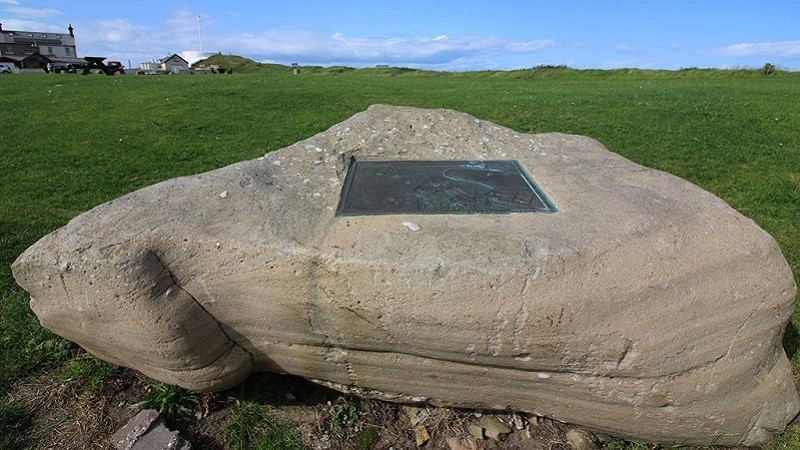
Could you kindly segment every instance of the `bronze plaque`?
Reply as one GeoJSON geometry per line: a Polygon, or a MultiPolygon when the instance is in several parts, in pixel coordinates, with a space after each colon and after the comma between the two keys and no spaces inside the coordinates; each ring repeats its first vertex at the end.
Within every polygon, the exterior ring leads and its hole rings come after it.
{"type": "Polygon", "coordinates": [[[347,173],[336,214],[340,216],[391,214],[470,214],[485,213],[490,214],[524,212],[555,212],[556,208],[518,162],[513,160],[455,161],[380,160],[352,160],[347,173]]]}

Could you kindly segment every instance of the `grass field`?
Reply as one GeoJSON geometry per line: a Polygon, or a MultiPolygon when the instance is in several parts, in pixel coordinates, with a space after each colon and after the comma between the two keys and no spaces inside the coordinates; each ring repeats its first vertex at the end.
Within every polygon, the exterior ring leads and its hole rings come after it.
{"type": "MultiPolygon", "coordinates": [[[[527,133],[555,131],[587,135],[635,162],[678,175],[718,195],[776,238],[800,283],[800,73],[777,73],[766,77],[758,71],[685,70],[676,72],[618,71],[579,71],[555,68],[522,71],[449,74],[390,69],[346,70],[308,69],[298,76],[277,68],[248,74],[238,66],[233,75],[141,76],[1,75],[0,140],[0,399],[0,448],[20,434],[13,427],[25,428],[23,413],[6,397],[15,384],[34,375],[59,371],[73,358],[85,358],[69,344],[41,328],[27,306],[27,296],[12,280],[9,264],[29,245],[83,211],[131,191],[168,178],[206,171],[283,147],[321,131],[374,103],[454,109],[527,133]]],[[[785,342],[795,368],[800,367],[800,357],[797,353],[800,316],[796,313],[785,342]]],[[[774,448],[800,448],[798,433],[794,429],[775,443],[774,448]]]]}

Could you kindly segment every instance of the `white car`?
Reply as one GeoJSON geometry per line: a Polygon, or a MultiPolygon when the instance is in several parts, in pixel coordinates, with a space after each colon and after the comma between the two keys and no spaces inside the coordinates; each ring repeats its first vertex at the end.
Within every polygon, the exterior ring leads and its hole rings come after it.
{"type": "Polygon", "coordinates": [[[0,63],[0,74],[9,74],[13,73],[13,71],[12,67],[8,64],[4,63],[0,63]]]}

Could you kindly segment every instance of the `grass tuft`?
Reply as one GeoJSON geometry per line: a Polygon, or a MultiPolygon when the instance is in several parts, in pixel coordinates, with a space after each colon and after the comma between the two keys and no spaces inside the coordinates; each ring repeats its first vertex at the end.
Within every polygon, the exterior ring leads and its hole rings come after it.
{"type": "Polygon", "coordinates": [[[200,404],[200,397],[197,393],[177,386],[160,383],[150,385],[152,392],[144,396],[133,408],[153,409],[157,411],[169,420],[174,420],[193,416],[195,408],[200,404]]]}
{"type": "Polygon", "coordinates": [[[229,448],[240,450],[305,450],[306,448],[298,431],[288,423],[279,420],[269,414],[264,406],[250,401],[240,401],[231,417],[224,425],[226,442],[229,448]]]}
{"type": "Polygon", "coordinates": [[[63,367],[59,369],[55,375],[56,379],[62,382],[81,381],[84,385],[84,391],[87,393],[92,393],[99,389],[103,382],[117,371],[118,367],[98,359],[86,353],[82,353],[77,356],[67,361],[63,367]]]}

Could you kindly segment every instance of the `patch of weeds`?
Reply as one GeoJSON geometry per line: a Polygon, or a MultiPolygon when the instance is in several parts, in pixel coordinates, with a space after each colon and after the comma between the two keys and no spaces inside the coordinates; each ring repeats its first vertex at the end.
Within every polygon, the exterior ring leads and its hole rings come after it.
{"type": "Polygon", "coordinates": [[[32,420],[30,411],[18,405],[14,405],[3,401],[0,404],[0,449],[12,449],[19,450],[27,448],[30,444],[29,440],[28,431],[32,420]]]}
{"type": "Polygon", "coordinates": [[[793,424],[788,426],[785,433],[776,437],[770,444],[764,447],[764,450],[795,450],[800,448],[800,425],[796,422],[793,424]]]}
{"type": "Polygon", "coordinates": [[[178,419],[191,416],[201,400],[198,393],[184,389],[180,387],[166,384],[159,383],[151,385],[152,392],[142,397],[141,401],[133,406],[137,408],[155,409],[167,419],[178,419]]]}
{"type": "Polygon", "coordinates": [[[340,397],[335,404],[331,405],[329,411],[331,419],[331,428],[345,428],[358,422],[362,415],[362,412],[356,404],[348,403],[344,398],[340,397]]]}
{"type": "Polygon", "coordinates": [[[381,439],[378,432],[373,426],[367,426],[364,430],[360,432],[354,437],[354,441],[355,449],[360,450],[370,450],[381,439]]]}
{"type": "Polygon", "coordinates": [[[651,447],[646,444],[639,442],[635,442],[623,440],[623,439],[614,437],[604,442],[602,448],[605,450],[651,450],[651,447]]]}
{"type": "Polygon", "coordinates": [[[107,363],[88,354],[82,354],[68,361],[56,375],[56,378],[63,382],[67,382],[76,380],[80,380],[84,382],[84,392],[93,392],[97,390],[105,380],[115,373],[117,366],[107,363]]]}
{"type": "Polygon", "coordinates": [[[238,450],[303,450],[307,448],[303,442],[299,432],[290,424],[279,420],[269,414],[263,406],[250,402],[239,402],[234,413],[224,425],[226,443],[230,448],[238,450]]]}
{"type": "Polygon", "coordinates": [[[616,437],[607,437],[603,442],[602,449],[605,450],[717,450],[716,439],[709,444],[701,446],[691,446],[680,443],[668,444],[651,444],[635,441],[629,441],[616,437]]]}

